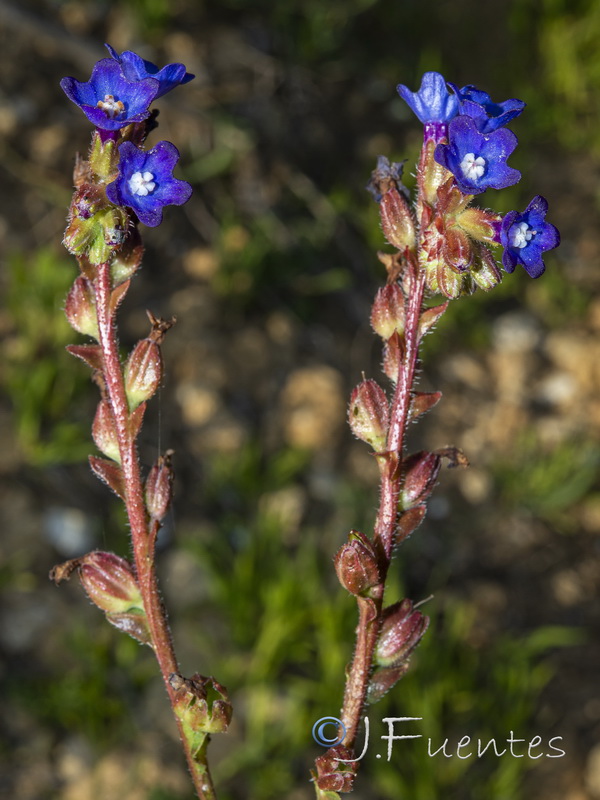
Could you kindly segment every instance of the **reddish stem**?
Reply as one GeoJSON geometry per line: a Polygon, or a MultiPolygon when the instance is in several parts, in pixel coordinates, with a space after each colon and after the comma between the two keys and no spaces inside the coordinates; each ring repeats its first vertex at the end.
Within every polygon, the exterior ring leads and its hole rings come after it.
{"type": "MultiPolygon", "coordinates": [[[[116,426],[125,490],[125,503],[131,531],[135,568],[150,631],[152,644],[172,707],[175,709],[175,692],[169,681],[170,676],[179,671],[167,618],[158,589],[154,560],[154,548],[155,536],[149,529],[149,521],[145,506],[140,468],[135,439],[130,422],[130,412],[125,389],[113,315],[110,306],[112,287],[110,263],[99,264],[95,287],[96,309],[105,383],[116,426]]],[[[194,756],[180,720],[175,714],[183,746],[199,800],[214,800],[216,795],[204,753],[194,756]]]]}
{"type": "Polygon", "coordinates": [[[425,281],[425,276],[422,272],[409,281],[411,289],[406,301],[405,348],[391,409],[391,418],[388,436],[385,466],[382,472],[380,500],[374,531],[374,541],[381,543],[381,596],[375,599],[357,597],[359,612],[356,647],[353,660],[346,684],[342,714],[342,721],[346,730],[344,745],[353,749],[361,719],[372,669],[373,656],[381,623],[383,604],[383,592],[392,554],[398,519],[398,498],[401,486],[401,464],[412,388],[415,376],[419,345],[419,323],[422,309],[425,281]]]}

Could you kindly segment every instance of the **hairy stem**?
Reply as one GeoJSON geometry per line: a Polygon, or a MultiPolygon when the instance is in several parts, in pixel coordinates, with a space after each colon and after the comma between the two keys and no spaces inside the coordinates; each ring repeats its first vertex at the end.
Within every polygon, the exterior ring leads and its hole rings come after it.
{"type": "Polygon", "coordinates": [[[393,399],[384,468],[382,472],[380,502],[375,524],[374,541],[380,544],[381,559],[380,566],[382,586],[381,596],[373,599],[357,597],[359,612],[356,646],[352,663],[347,680],[342,711],[342,721],[346,729],[344,745],[353,749],[365,702],[372,668],[373,656],[381,624],[385,583],[392,555],[398,520],[398,498],[401,486],[401,464],[412,388],[415,376],[419,345],[419,323],[422,309],[424,290],[424,274],[420,273],[410,281],[411,288],[406,305],[405,348],[393,399]]]}
{"type": "MultiPolygon", "coordinates": [[[[95,287],[96,309],[103,364],[103,372],[108,397],[115,419],[125,490],[125,503],[131,531],[135,568],[147,618],[153,648],[172,707],[175,708],[176,694],[169,680],[170,676],[179,671],[167,618],[157,585],[154,554],[155,533],[150,531],[148,517],[145,506],[140,467],[118,350],[118,346],[113,314],[110,307],[110,299],[112,289],[110,263],[99,264],[95,287]]],[[[212,782],[205,753],[192,753],[191,744],[186,736],[180,720],[175,714],[182,742],[197,795],[202,800],[214,800],[216,794],[212,782]]]]}

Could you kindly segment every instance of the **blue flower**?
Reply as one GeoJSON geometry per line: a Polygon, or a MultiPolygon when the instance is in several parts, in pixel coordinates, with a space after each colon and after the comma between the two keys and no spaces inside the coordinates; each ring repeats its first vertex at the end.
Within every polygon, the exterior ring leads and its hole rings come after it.
{"type": "Polygon", "coordinates": [[[179,152],[171,142],[162,141],[149,151],[143,151],[127,140],[119,148],[120,157],[118,178],[107,186],[106,192],[110,202],[116,205],[129,207],[135,212],[141,222],[150,227],[157,227],[162,222],[162,208],[166,205],[181,205],[188,200],[192,192],[192,187],[186,182],[173,177],[172,172],[179,158],[179,152]]]}
{"type": "Polygon", "coordinates": [[[474,85],[467,85],[461,89],[450,83],[451,87],[458,98],[460,105],[459,113],[470,117],[474,119],[480,132],[486,134],[503,127],[522,112],[526,104],[518,99],[510,99],[498,104],[493,102],[487,92],[479,90],[474,85]]]}
{"type": "Polygon", "coordinates": [[[119,55],[110,45],[105,44],[111,56],[121,67],[124,76],[131,81],[139,81],[149,78],[159,81],[159,88],[155,98],[160,97],[177,86],[191,81],[195,76],[187,72],[185,66],[180,63],[169,64],[160,69],[153,63],[145,60],[132,51],[125,51],[119,55]]]}
{"type": "Polygon", "coordinates": [[[459,188],[464,194],[473,195],[484,192],[488,188],[501,189],[517,183],[521,176],[519,171],[508,166],[505,161],[514,150],[517,144],[517,138],[509,129],[501,129],[485,135],[479,131],[475,121],[467,116],[461,115],[454,118],[448,125],[448,144],[437,144],[433,158],[452,173],[459,188]]]}
{"type": "Polygon", "coordinates": [[[80,107],[87,117],[97,128],[113,131],[120,129],[132,123],[142,121],[148,117],[150,104],[157,94],[159,87],[159,82],[153,78],[147,78],[143,80],[130,80],[123,75],[120,65],[112,59],[99,60],[94,66],[90,80],[86,82],[81,82],[71,77],[63,78],[59,84],[69,98],[80,107]]]}
{"type": "Polygon", "coordinates": [[[428,72],[423,75],[421,86],[418,92],[411,92],[405,85],[399,85],[396,90],[423,124],[432,123],[447,123],[458,114],[459,106],[459,99],[448,91],[445,80],[442,75],[436,72],[428,72]]]}
{"type": "Polygon", "coordinates": [[[545,266],[542,256],[543,252],[557,247],[560,243],[560,234],[554,225],[544,221],[548,208],[548,204],[545,198],[538,194],[530,203],[523,213],[513,211],[508,213],[503,219],[500,233],[500,240],[504,248],[502,259],[504,269],[509,273],[513,272],[517,263],[522,264],[531,278],[538,278],[545,270],[545,266]]]}

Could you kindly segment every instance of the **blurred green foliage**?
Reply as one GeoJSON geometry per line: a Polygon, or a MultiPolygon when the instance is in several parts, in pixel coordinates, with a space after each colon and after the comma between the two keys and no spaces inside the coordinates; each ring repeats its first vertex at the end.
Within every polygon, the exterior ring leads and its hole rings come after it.
{"type": "Polygon", "coordinates": [[[85,371],[76,368],[75,360],[63,350],[74,337],[62,310],[65,296],[74,277],[73,265],[66,258],[58,257],[51,249],[42,249],[35,252],[14,254],[8,259],[6,303],[10,336],[5,351],[4,385],[12,403],[17,441],[25,459],[36,466],[82,460],[87,454],[89,446],[83,424],[79,421],[78,406],[89,385],[85,371]]]}

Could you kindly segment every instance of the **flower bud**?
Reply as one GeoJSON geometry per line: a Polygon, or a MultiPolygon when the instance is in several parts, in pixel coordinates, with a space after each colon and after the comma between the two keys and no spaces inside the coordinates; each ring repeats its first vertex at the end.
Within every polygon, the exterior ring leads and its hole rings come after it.
{"type": "Polygon", "coordinates": [[[79,564],[79,574],[81,582],[87,594],[94,603],[105,612],[126,612],[133,608],[143,608],[143,603],[140,591],[130,563],[125,559],[112,553],[93,551],[82,558],[79,564]]]}
{"type": "Polygon", "coordinates": [[[140,234],[137,228],[130,228],[122,247],[116,251],[111,262],[111,275],[113,286],[117,286],[131,278],[141,265],[144,250],[140,234]]]}
{"type": "Polygon", "coordinates": [[[212,678],[204,677],[196,673],[188,680],[178,673],[174,673],[169,677],[169,682],[176,695],[174,707],[175,714],[182,722],[197,738],[193,737],[194,742],[200,746],[207,734],[212,734],[226,731],[231,720],[232,710],[226,689],[212,678]]]}
{"type": "Polygon", "coordinates": [[[140,341],[134,348],[127,361],[124,372],[125,388],[130,410],[132,411],[143,402],[151,398],[159,387],[162,373],[162,361],[159,344],[151,338],[147,338],[140,341]]]}
{"type": "Polygon", "coordinates": [[[389,667],[397,667],[405,662],[421,640],[429,624],[429,618],[425,616],[419,611],[414,611],[412,600],[406,599],[385,609],[383,615],[383,620],[375,650],[374,661],[378,666],[389,667]]]}
{"type": "Polygon", "coordinates": [[[472,207],[467,209],[456,217],[456,223],[468,234],[475,240],[483,242],[493,242],[502,219],[501,215],[490,212],[476,207],[472,207]]]}
{"type": "Polygon", "coordinates": [[[488,291],[495,287],[502,279],[502,275],[489,248],[484,245],[479,245],[479,257],[476,261],[476,265],[472,268],[471,273],[473,279],[478,286],[484,290],[488,291]]]}
{"type": "Polygon", "coordinates": [[[163,458],[162,455],[151,469],[145,484],[145,500],[147,509],[151,518],[160,521],[164,518],[170,504],[172,497],[173,472],[171,465],[171,458],[174,451],[168,450],[163,458]]]}
{"type": "Polygon", "coordinates": [[[374,330],[385,342],[396,332],[401,335],[404,331],[405,317],[404,297],[400,286],[396,283],[390,283],[378,290],[373,305],[371,315],[371,324],[374,330]]]}
{"type": "Polygon", "coordinates": [[[474,259],[473,247],[472,242],[464,231],[453,227],[448,227],[445,234],[445,239],[442,248],[442,256],[448,266],[458,273],[462,273],[469,269],[474,259]]]}
{"type": "Polygon", "coordinates": [[[84,277],[80,275],[76,279],[67,296],[65,303],[65,312],[67,319],[73,328],[81,334],[89,336],[98,340],[99,336],[96,311],[95,300],[92,288],[88,280],[84,277]]]}
{"type": "Polygon", "coordinates": [[[152,642],[148,626],[141,593],[131,566],[128,561],[111,553],[95,551],[81,558],[78,565],[78,571],[81,582],[88,596],[106,615],[108,621],[123,632],[127,633],[139,641],[146,644],[152,642]]]}
{"type": "Polygon", "coordinates": [[[349,536],[349,541],[340,548],[335,557],[334,563],[338,578],[343,587],[353,595],[367,595],[371,589],[379,584],[381,579],[379,571],[377,558],[371,541],[361,533],[352,530],[349,536]]]}
{"type": "Polygon", "coordinates": [[[101,188],[93,184],[85,183],[75,193],[71,203],[70,212],[73,218],[89,219],[101,210],[108,207],[108,202],[105,194],[101,188]]]}
{"type": "Polygon", "coordinates": [[[399,498],[399,505],[401,509],[406,510],[418,505],[427,499],[433,488],[438,476],[441,464],[441,458],[439,454],[421,451],[405,459],[403,463],[403,480],[399,498]]]}
{"type": "Polygon", "coordinates": [[[95,444],[102,453],[114,461],[120,464],[120,452],[114,416],[111,407],[105,400],[101,400],[98,405],[92,428],[92,434],[95,444]]]}
{"type": "Polygon", "coordinates": [[[386,448],[387,432],[389,424],[389,405],[384,391],[374,380],[365,380],[353,390],[349,407],[348,417],[350,426],[355,436],[373,447],[376,452],[383,452],[386,448]]]}
{"type": "Polygon", "coordinates": [[[413,216],[406,200],[394,186],[382,196],[380,204],[380,214],[383,232],[389,244],[402,251],[406,248],[413,249],[415,245],[415,232],[413,216]]]}
{"type": "Polygon", "coordinates": [[[115,141],[108,139],[103,142],[97,130],[93,136],[89,159],[89,167],[97,179],[99,183],[108,183],[113,180],[118,170],[119,154],[115,141]]]}

